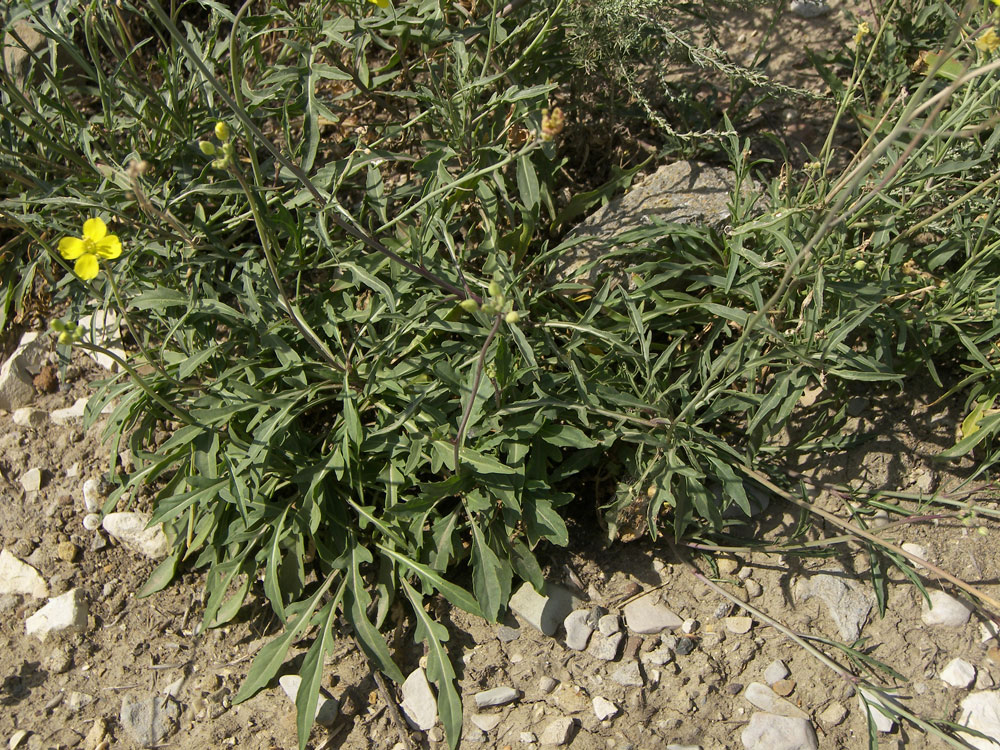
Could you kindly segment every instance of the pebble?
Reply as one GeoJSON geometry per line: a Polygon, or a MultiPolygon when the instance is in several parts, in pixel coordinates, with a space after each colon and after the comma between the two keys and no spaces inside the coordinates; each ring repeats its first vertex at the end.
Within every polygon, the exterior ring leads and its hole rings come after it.
{"type": "Polygon", "coordinates": [[[747,593],[750,598],[756,598],[762,595],[763,591],[761,584],[750,578],[749,578],[744,581],[744,587],[747,593]]]}
{"type": "Polygon", "coordinates": [[[826,604],[830,615],[837,627],[841,637],[850,643],[857,640],[874,604],[874,594],[853,580],[843,581],[843,571],[832,573],[818,573],[799,580],[794,587],[795,597],[800,603],[814,597],[819,598],[826,604]]]}
{"type": "Polygon", "coordinates": [[[522,744],[531,744],[537,742],[537,736],[532,732],[520,732],[519,739],[522,744]]]}
{"type": "Polygon", "coordinates": [[[17,348],[12,354],[0,367],[0,409],[11,411],[30,404],[35,395],[35,390],[28,370],[41,353],[41,341],[36,332],[27,332],[22,337],[17,348]]]}
{"type": "MultiPolygon", "coordinates": [[[[330,728],[335,722],[339,712],[339,703],[336,699],[324,697],[321,693],[318,697],[315,713],[315,721],[325,727],[330,728]]],[[[281,688],[291,702],[295,703],[301,683],[301,677],[297,675],[283,675],[278,681],[281,688]]]]}
{"type": "Polygon", "coordinates": [[[127,694],[123,699],[120,714],[120,723],[131,737],[142,747],[158,746],[175,728],[180,714],[179,704],[171,698],[158,696],[146,699],[139,699],[127,694]]]}
{"type": "Polygon", "coordinates": [[[152,559],[160,559],[165,557],[169,554],[170,546],[161,524],[157,524],[151,528],[147,528],[150,518],[148,514],[133,512],[108,513],[103,519],[101,525],[106,532],[130,549],[152,559]]]}
{"type": "Polygon", "coordinates": [[[49,672],[53,674],[62,674],[67,672],[73,667],[73,658],[67,646],[61,644],[52,649],[43,661],[43,667],[49,672]]]}
{"type": "MultiPolygon", "coordinates": [[[[980,732],[988,737],[1000,738],[1000,691],[973,692],[961,701],[962,712],[958,723],[969,728],[980,732]]],[[[978,750],[998,750],[1000,743],[963,733],[960,737],[978,750]]]]}
{"type": "Polygon", "coordinates": [[[102,520],[100,515],[93,513],[83,516],[82,524],[87,531],[95,531],[102,526],[101,525],[102,520]]]}
{"type": "Polygon", "coordinates": [[[545,728],[540,737],[540,744],[547,745],[561,746],[567,743],[572,735],[574,727],[574,723],[573,719],[566,717],[562,717],[552,720],[545,728]]]}
{"type": "Polygon", "coordinates": [[[740,735],[742,743],[747,750],[818,750],[819,745],[813,728],[808,719],[755,712],[751,717],[750,721],[740,735]]]}
{"type": "Polygon", "coordinates": [[[602,697],[598,696],[593,699],[593,705],[594,713],[601,722],[615,717],[619,712],[619,708],[612,702],[602,697]]]}
{"type": "Polygon", "coordinates": [[[497,636],[500,641],[504,643],[508,643],[512,642],[518,638],[520,634],[520,628],[514,628],[504,625],[500,625],[497,630],[497,636]]]}
{"type": "Polygon", "coordinates": [[[689,618],[684,620],[681,626],[681,631],[684,633],[689,635],[693,633],[697,630],[699,624],[698,621],[692,618],[689,618]]]}
{"type": "Polygon", "coordinates": [[[630,603],[624,607],[625,620],[628,627],[632,632],[640,634],[650,634],[659,633],[665,630],[676,630],[683,624],[683,620],[670,609],[651,600],[650,596],[645,596],[630,603]]]}
{"type": "Polygon", "coordinates": [[[644,681],[640,669],[638,661],[634,660],[630,660],[621,664],[611,675],[611,679],[618,684],[628,687],[640,687],[644,685],[644,681]]]}
{"type": "Polygon", "coordinates": [[[75,560],[79,551],[78,547],[70,541],[65,541],[58,544],[56,553],[58,558],[66,562],[71,563],[75,560]]]}
{"type": "Polygon", "coordinates": [[[828,727],[838,726],[847,717],[847,710],[840,702],[832,702],[818,717],[821,722],[828,727]]]}
{"type": "MultiPolygon", "coordinates": [[[[800,17],[808,19],[815,18],[830,13],[832,9],[824,0],[791,0],[789,7],[792,12],[800,17]]],[[[856,397],[849,400],[847,410],[850,415],[855,417],[859,416],[864,412],[868,405],[868,400],[860,397],[856,397]]]]}
{"type": "Polygon", "coordinates": [[[662,646],[652,651],[643,653],[640,658],[644,663],[648,663],[657,666],[662,666],[673,660],[673,654],[669,647],[662,646]]]}
{"type": "Polygon", "coordinates": [[[731,557],[719,557],[716,562],[719,572],[720,577],[728,577],[733,575],[740,567],[739,561],[731,557]]]}
{"type": "Polygon", "coordinates": [[[878,732],[887,733],[892,732],[895,726],[895,720],[884,713],[879,707],[880,706],[892,713],[892,709],[888,707],[874,694],[862,688],[858,692],[858,701],[862,711],[871,717],[878,732]]]}
{"type": "Polygon", "coordinates": [[[942,591],[936,590],[929,592],[930,606],[926,599],[922,598],[921,611],[921,619],[927,626],[954,627],[959,627],[967,623],[971,614],[971,608],[963,602],[942,591]]]}
{"type": "Polygon", "coordinates": [[[20,476],[19,480],[22,487],[26,493],[36,492],[40,490],[42,483],[42,474],[40,468],[31,468],[20,476]]]}
{"type": "Polygon", "coordinates": [[[787,697],[794,691],[796,684],[796,680],[786,679],[776,681],[771,687],[776,694],[782,697],[787,697]]]}
{"type": "Polygon", "coordinates": [[[572,612],[565,618],[563,625],[566,633],[565,644],[567,648],[578,651],[585,650],[593,632],[593,628],[589,622],[590,611],[579,609],[572,612]]]}
{"type": "Polygon", "coordinates": [[[977,690],[984,690],[995,687],[996,683],[993,677],[989,671],[984,669],[978,671],[974,687],[977,690]]]}
{"type": "Polygon", "coordinates": [[[996,639],[1000,630],[998,627],[997,623],[991,620],[987,620],[979,623],[980,635],[980,642],[985,643],[992,639],[996,639]]]}
{"type": "Polygon", "coordinates": [[[475,694],[475,700],[477,708],[481,709],[494,706],[498,706],[513,702],[520,697],[519,691],[513,688],[506,686],[502,686],[483,691],[475,694]]]}
{"type": "Polygon", "coordinates": [[[780,680],[782,680],[789,676],[790,672],[786,664],[780,660],[775,660],[770,663],[764,672],[764,680],[768,685],[772,685],[780,680]]]}
{"type": "Polygon", "coordinates": [[[28,736],[29,732],[25,730],[16,730],[11,736],[8,743],[8,750],[16,750],[28,736]]]}
{"type": "Polygon", "coordinates": [[[25,623],[27,635],[32,635],[43,641],[51,634],[60,634],[72,632],[83,632],[87,629],[89,610],[83,590],[74,589],[59,596],[50,598],[48,603],[28,618],[25,623]]]}
{"type": "Polygon", "coordinates": [[[65,703],[66,707],[71,713],[75,713],[94,702],[95,699],[93,695],[88,694],[76,691],[71,691],[67,696],[65,703]]]}
{"type": "Polygon", "coordinates": [[[435,726],[426,732],[426,739],[431,743],[439,743],[443,741],[445,737],[443,730],[439,727],[435,726]]]}
{"type": "Polygon", "coordinates": [[[545,694],[551,693],[559,682],[550,676],[543,676],[538,683],[540,691],[545,694]]]}
{"type": "Polygon", "coordinates": [[[801,709],[778,695],[769,687],[761,683],[753,682],[745,689],[744,698],[754,706],[768,713],[793,718],[808,719],[808,715],[801,709]]]}
{"type": "Polygon", "coordinates": [[[476,726],[484,732],[489,732],[496,728],[503,719],[503,715],[498,713],[492,713],[490,714],[474,714],[470,716],[470,721],[476,726]]]}
{"type": "Polygon", "coordinates": [[[552,694],[552,701],[559,709],[565,713],[580,713],[592,708],[592,702],[586,692],[578,686],[562,683],[552,694]]]}
{"type": "Polygon", "coordinates": [[[617,614],[607,614],[599,618],[598,623],[598,629],[601,634],[605,636],[610,636],[617,633],[621,630],[620,620],[617,614]]]}
{"type": "MultiPolygon", "coordinates": [[[[924,560],[929,561],[926,549],[915,543],[906,542],[900,545],[903,550],[924,560]]],[[[915,568],[919,570],[925,570],[925,566],[916,563],[912,563],[915,568]]]]}
{"type": "Polygon", "coordinates": [[[402,699],[400,705],[403,713],[414,728],[425,731],[434,726],[437,720],[437,707],[435,697],[427,680],[423,669],[418,667],[406,679],[401,688],[402,699]]]}
{"type": "Polygon", "coordinates": [[[88,402],[88,398],[81,398],[76,400],[72,406],[54,410],[49,413],[49,419],[56,424],[66,424],[72,421],[81,419],[84,417],[86,406],[88,402]]]}
{"type": "Polygon", "coordinates": [[[12,419],[14,423],[20,426],[35,428],[41,428],[48,420],[48,414],[40,409],[29,407],[23,407],[15,410],[12,414],[12,419]]]}
{"type": "Polygon", "coordinates": [[[598,634],[592,637],[587,653],[592,657],[606,661],[612,661],[617,658],[621,644],[624,639],[624,633],[617,633],[610,636],[605,636],[598,634]]]}
{"type": "Polygon", "coordinates": [[[35,568],[20,560],[5,548],[0,551],[0,595],[6,595],[15,594],[31,596],[35,598],[47,598],[49,594],[49,588],[46,582],[35,568]]]}
{"type": "Polygon", "coordinates": [[[97,513],[101,508],[103,496],[100,490],[100,483],[96,480],[92,478],[87,480],[83,484],[82,491],[86,510],[90,513],[97,513]]]}
{"type": "Polygon", "coordinates": [[[961,688],[967,688],[974,683],[976,675],[976,670],[974,666],[968,662],[960,658],[954,658],[944,667],[940,673],[941,679],[946,683],[954,687],[961,688]]]}
{"type": "Polygon", "coordinates": [[[724,623],[726,630],[731,633],[740,635],[748,633],[752,629],[753,621],[751,617],[743,616],[733,616],[725,618],[724,623]]]}
{"type": "Polygon", "coordinates": [[[685,656],[693,652],[695,648],[695,642],[692,638],[682,637],[677,640],[674,650],[678,655],[685,656]]]}
{"type": "Polygon", "coordinates": [[[555,584],[546,583],[543,594],[538,594],[530,583],[525,582],[510,599],[509,605],[510,609],[535,628],[547,636],[553,636],[559,627],[577,604],[582,603],[568,590],[555,584]]]}

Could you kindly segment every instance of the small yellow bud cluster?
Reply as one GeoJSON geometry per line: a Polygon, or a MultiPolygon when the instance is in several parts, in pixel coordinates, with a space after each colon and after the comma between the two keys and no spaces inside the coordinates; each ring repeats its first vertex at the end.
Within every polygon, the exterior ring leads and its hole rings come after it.
{"type": "Polygon", "coordinates": [[[57,341],[61,345],[71,345],[79,341],[83,336],[86,331],[85,326],[78,324],[74,325],[65,323],[61,320],[55,319],[50,322],[51,329],[59,333],[57,341]]]}
{"type": "Polygon", "coordinates": [[[870,34],[871,31],[868,22],[862,21],[857,26],[856,33],[854,37],[854,42],[855,46],[858,46],[863,38],[870,34]]]}
{"type": "Polygon", "coordinates": [[[231,131],[227,123],[219,121],[215,124],[214,131],[215,137],[223,144],[218,148],[213,142],[206,140],[199,141],[198,147],[205,156],[216,157],[212,162],[212,166],[218,169],[224,169],[232,162],[234,147],[231,141],[231,131]]]}
{"type": "Polygon", "coordinates": [[[542,125],[541,140],[546,141],[552,141],[564,128],[565,123],[563,114],[560,108],[557,107],[552,110],[544,109],[542,113],[542,125]]]}
{"type": "MultiPolygon", "coordinates": [[[[468,298],[459,302],[459,307],[470,314],[480,311],[491,317],[501,314],[507,301],[500,284],[493,279],[488,287],[489,300],[479,304],[474,299],[468,298]]],[[[511,325],[517,324],[521,318],[520,314],[515,310],[511,309],[504,314],[504,320],[511,325]]]]}
{"type": "Polygon", "coordinates": [[[974,44],[979,51],[985,54],[990,54],[997,50],[1000,45],[1000,36],[998,36],[994,28],[991,27],[977,38],[974,44]]]}

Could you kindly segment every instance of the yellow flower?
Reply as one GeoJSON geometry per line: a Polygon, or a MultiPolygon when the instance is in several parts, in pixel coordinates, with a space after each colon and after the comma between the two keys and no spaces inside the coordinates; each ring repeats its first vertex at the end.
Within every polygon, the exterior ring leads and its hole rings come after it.
{"type": "Polygon", "coordinates": [[[870,28],[867,22],[863,21],[857,25],[857,29],[854,38],[854,42],[855,46],[859,45],[862,39],[870,33],[870,28]]]}
{"type": "Polygon", "coordinates": [[[1000,45],[1000,38],[992,27],[976,39],[975,44],[976,48],[985,53],[993,53],[1000,45]]]}
{"type": "Polygon", "coordinates": [[[389,0],[368,0],[368,2],[372,3],[383,9],[388,8],[390,4],[389,0]]]}
{"type": "Polygon", "coordinates": [[[95,278],[99,270],[98,257],[109,259],[120,257],[123,247],[117,236],[108,233],[106,224],[101,218],[93,217],[83,223],[83,237],[65,237],[60,240],[58,248],[61,256],[68,260],[76,260],[74,271],[81,279],[88,280],[95,278]]]}

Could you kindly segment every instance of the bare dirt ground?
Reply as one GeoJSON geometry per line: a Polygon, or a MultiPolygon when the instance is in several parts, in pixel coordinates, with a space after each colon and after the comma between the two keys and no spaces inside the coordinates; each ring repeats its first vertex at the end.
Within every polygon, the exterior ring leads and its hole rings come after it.
{"type": "MultiPolygon", "coordinates": [[[[0,738],[24,749],[136,747],[121,720],[122,701],[160,697],[174,719],[161,747],[184,749],[226,747],[280,749],[296,747],[294,706],[275,685],[237,707],[230,703],[258,650],[277,630],[259,587],[231,626],[199,633],[202,576],[188,572],[165,591],[143,600],[134,596],[156,564],[98,532],[84,530],[82,484],[101,477],[109,468],[108,446],[101,441],[101,421],[86,431],[79,422],[22,427],[0,412],[0,546],[37,568],[54,595],[80,588],[90,608],[85,632],[41,641],[25,634],[25,620],[45,602],[11,594],[0,599],[0,738]],[[25,493],[19,480],[32,467],[44,473],[41,490],[25,493]]],[[[562,631],[549,638],[511,615],[500,627],[442,607],[438,613],[449,627],[466,711],[464,748],[536,748],[554,717],[574,719],[567,746],[579,750],[649,750],[677,745],[716,750],[744,747],[739,737],[754,710],[745,692],[779,658],[790,673],[776,688],[811,718],[822,748],[864,748],[869,728],[853,687],[757,616],[747,632],[726,617],[746,614],[691,574],[664,543],[645,541],[604,547],[584,507],[567,548],[542,552],[548,579],[576,590],[585,607],[603,606],[613,614],[624,599],[646,591],[689,622],[670,636],[627,634],[614,661],[566,648],[562,631]],[[499,685],[516,688],[519,699],[499,708],[476,710],[474,694],[499,685]],[[614,703],[618,715],[601,721],[594,713],[595,696],[614,703]],[[641,664],[636,685],[616,672],[632,659],[641,664]],[[670,652],[664,664],[648,657],[665,644],[670,652]]],[[[859,396],[845,432],[852,446],[787,468],[801,472],[815,503],[847,520],[845,498],[828,488],[832,484],[920,493],[952,490],[969,471],[972,463],[941,465],[932,456],[953,443],[960,415],[960,396],[937,403],[938,394],[910,387],[902,392],[859,396]]],[[[956,721],[962,697],[1000,682],[1000,651],[995,640],[982,641],[980,612],[958,627],[929,626],[921,620],[921,594],[892,568],[884,618],[874,606],[863,619],[861,651],[898,671],[901,679],[885,681],[920,716],[956,721]],[[976,667],[975,683],[967,688],[952,687],[939,678],[940,671],[956,656],[976,667]]],[[[819,597],[804,600],[799,586],[828,574],[864,600],[871,595],[869,554],[844,543],[828,558],[779,554],[732,555],[718,572],[718,585],[797,633],[843,641],[843,630],[819,597]]],[[[401,741],[389,709],[377,692],[365,657],[344,637],[328,658],[324,688],[340,700],[341,715],[331,729],[314,728],[310,748],[393,748],[401,741]]],[[[995,523],[981,516],[970,523],[929,518],[891,527],[887,536],[924,547],[928,559],[995,596],[1000,596],[1000,562],[995,523]]],[[[809,43],[826,49],[850,39],[854,24],[838,12],[811,21],[788,15],[773,42],[768,68],[793,86],[816,86],[802,50],[809,43]]],[[[34,406],[48,413],[89,394],[94,380],[108,376],[79,352],[60,369],[58,391],[37,396],[34,406]]],[[[775,499],[743,532],[754,538],[785,538],[801,521],[795,508],[775,499]]],[[[749,52],[762,32],[757,18],[745,15],[721,32],[734,53],[749,52]]],[[[816,106],[784,116],[791,138],[812,143],[825,112],[816,106]]],[[[898,723],[878,741],[885,748],[939,748],[941,742],[898,723]]],[[[417,667],[420,654],[404,621],[390,641],[406,671],[417,667]]],[[[444,747],[439,729],[415,737],[423,747],[444,747]]],[[[836,533],[813,525],[802,532],[805,541],[836,533]]],[[[290,653],[287,672],[294,672],[308,642],[290,653]]],[[[988,487],[970,499],[992,503],[988,487]]],[[[915,512],[928,510],[919,502],[899,502],[915,512]]],[[[712,570],[705,559],[694,559],[704,572],[712,570]]],[[[820,398],[811,410],[832,408],[820,398]]]]}

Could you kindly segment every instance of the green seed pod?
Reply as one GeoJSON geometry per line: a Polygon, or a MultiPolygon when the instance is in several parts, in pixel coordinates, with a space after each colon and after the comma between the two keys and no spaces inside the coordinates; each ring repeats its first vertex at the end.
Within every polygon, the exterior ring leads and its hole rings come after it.
{"type": "Polygon", "coordinates": [[[459,302],[459,306],[468,313],[472,314],[476,312],[480,309],[478,303],[474,299],[468,298],[459,302]]]}
{"type": "Polygon", "coordinates": [[[66,330],[66,325],[59,319],[54,319],[50,321],[50,328],[57,332],[62,332],[66,330]]]}
{"type": "Polygon", "coordinates": [[[516,310],[512,310],[505,315],[505,320],[508,324],[513,325],[517,324],[520,320],[520,315],[516,310]]]}
{"type": "Polygon", "coordinates": [[[482,304],[481,309],[483,313],[489,316],[497,315],[498,311],[497,306],[491,302],[487,302],[482,304]]]}
{"type": "Polygon", "coordinates": [[[219,121],[215,124],[214,133],[219,140],[224,142],[228,141],[231,135],[231,132],[228,124],[223,121],[219,121]]]}
{"type": "Polygon", "coordinates": [[[198,143],[198,146],[202,153],[207,156],[213,156],[216,154],[217,150],[214,144],[209,141],[203,140],[198,143]]]}
{"type": "Polygon", "coordinates": [[[502,301],[504,297],[500,286],[495,280],[490,282],[488,289],[490,296],[497,300],[502,301]]]}
{"type": "Polygon", "coordinates": [[[857,271],[863,271],[867,267],[867,263],[863,260],[858,260],[853,264],[853,268],[857,271]]]}
{"type": "Polygon", "coordinates": [[[73,338],[68,332],[64,331],[59,336],[57,340],[59,344],[64,345],[68,345],[73,342],[73,338]]]}

